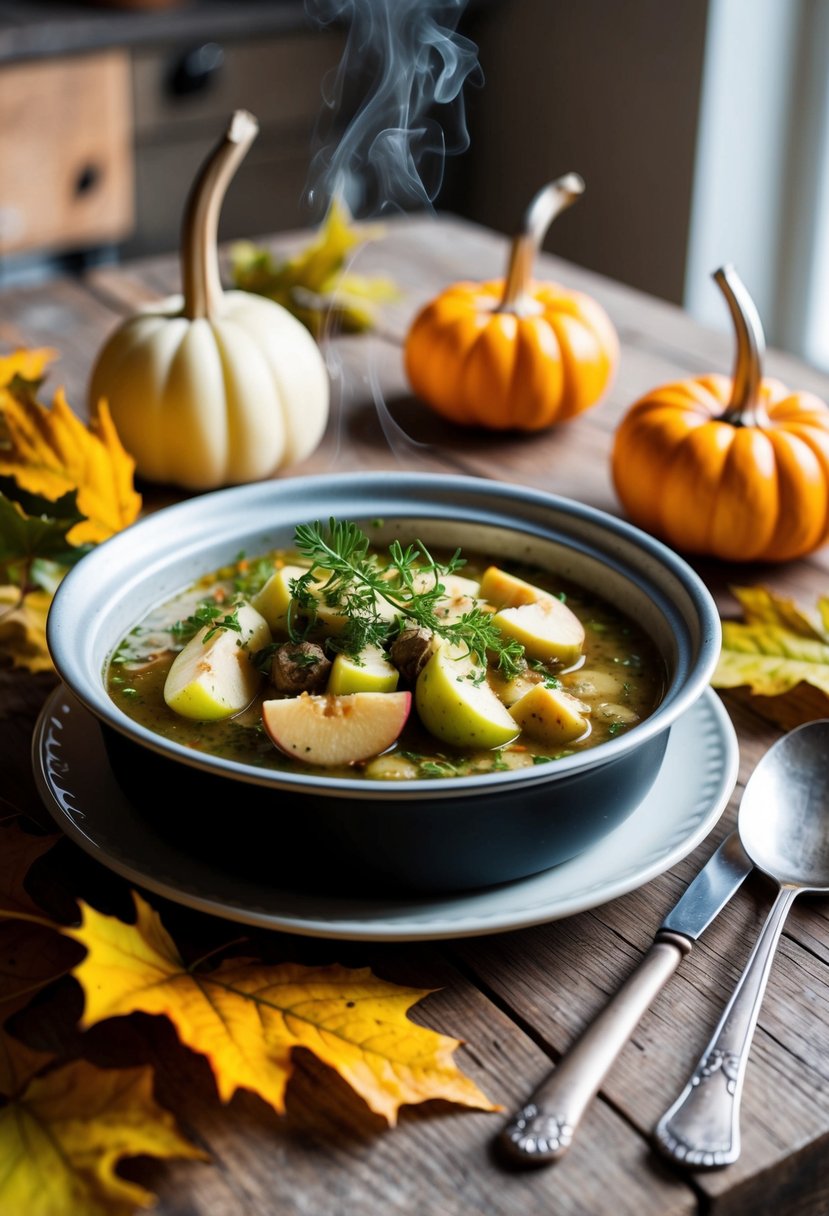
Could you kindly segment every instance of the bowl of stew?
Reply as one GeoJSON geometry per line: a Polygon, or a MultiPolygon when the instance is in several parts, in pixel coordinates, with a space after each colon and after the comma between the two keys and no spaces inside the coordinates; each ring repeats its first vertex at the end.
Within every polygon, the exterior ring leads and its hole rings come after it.
{"type": "Polygon", "coordinates": [[[89,553],[58,587],[48,622],[49,647],[62,680],[99,723],[118,782],[154,828],[233,867],[252,868],[301,887],[354,892],[465,890],[535,874],[580,853],[619,825],[644,798],[660,770],[671,726],[705,691],[720,651],[720,623],[712,598],[694,571],[670,549],[625,522],[577,502],[520,486],[446,475],[381,473],[279,480],[216,491],[152,514],[89,553]],[[212,678],[223,662],[236,672],[234,679],[212,678]]]}

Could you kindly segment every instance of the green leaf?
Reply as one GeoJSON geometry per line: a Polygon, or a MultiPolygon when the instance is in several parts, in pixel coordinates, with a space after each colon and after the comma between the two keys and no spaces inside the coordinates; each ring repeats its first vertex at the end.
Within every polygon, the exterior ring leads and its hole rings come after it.
{"type": "Polygon", "coordinates": [[[77,510],[75,491],[65,495],[52,505],[49,514],[27,514],[19,504],[0,492],[0,562],[7,566],[22,562],[27,564],[37,558],[67,560],[76,558],[67,539],[68,532],[84,518],[77,510]]]}
{"type": "Polygon", "coordinates": [[[13,477],[0,476],[0,495],[14,502],[29,516],[47,516],[54,519],[73,518],[75,522],[84,518],[78,511],[76,494],[70,491],[56,501],[20,488],[13,477]]]}

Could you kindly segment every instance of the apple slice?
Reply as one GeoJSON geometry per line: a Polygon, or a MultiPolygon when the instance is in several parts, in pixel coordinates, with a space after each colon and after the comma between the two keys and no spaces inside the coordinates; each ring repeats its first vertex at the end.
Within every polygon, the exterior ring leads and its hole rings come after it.
{"type": "Polygon", "coordinates": [[[330,695],[316,696],[305,693],[296,698],[264,701],[262,707],[262,719],[266,732],[278,748],[295,759],[320,768],[346,765],[373,757],[387,750],[397,739],[410,712],[412,698],[409,692],[380,693],[361,692],[343,696],[330,695]]]}
{"type": "Polygon", "coordinates": [[[519,732],[515,722],[486,681],[484,669],[459,647],[443,643],[418,675],[415,692],[416,707],[422,723],[431,734],[440,740],[458,747],[493,749],[514,740],[519,732]]]}
{"type": "Polygon", "coordinates": [[[511,706],[509,711],[515,721],[526,734],[548,745],[556,746],[579,738],[589,731],[589,721],[584,715],[590,708],[565,691],[538,684],[511,706]]]}
{"type": "MultiPolygon", "coordinates": [[[[475,580],[458,575],[448,574],[439,579],[444,588],[444,593],[435,602],[434,608],[436,616],[447,623],[458,620],[463,614],[472,610],[478,603],[480,584],[475,580]]],[[[424,570],[415,575],[413,582],[414,589],[420,592],[432,590],[435,583],[435,577],[424,570]]]]}
{"type": "Polygon", "coordinates": [[[292,580],[297,579],[308,573],[307,568],[293,565],[287,565],[275,571],[252,600],[252,605],[265,619],[274,632],[284,633],[286,629],[288,609],[292,599],[290,584],[292,580]]]}
{"type": "Polygon", "coordinates": [[[167,674],[163,694],[168,706],[183,717],[199,720],[220,720],[241,712],[249,705],[257,693],[262,677],[252,661],[252,654],[271,643],[271,632],[265,618],[249,604],[241,604],[236,611],[241,632],[220,628],[205,642],[205,636],[210,630],[209,625],[202,628],[176,656],[167,674]]]}
{"type": "Polygon", "coordinates": [[[381,647],[374,645],[367,645],[355,657],[340,653],[335,657],[328,683],[327,690],[330,694],[343,695],[365,692],[389,693],[396,690],[399,677],[398,671],[390,662],[381,647]]]}
{"type": "Polygon", "coordinates": [[[580,658],[586,633],[578,618],[562,601],[552,598],[499,611],[492,619],[505,637],[519,642],[523,647],[528,658],[544,661],[555,661],[569,667],[580,658]]]}
{"type": "Polygon", "coordinates": [[[483,574],[480,585],[480,595],[496,608],[510,608],[535,603],[553,598],[551,593],[525,581],[495,566],[489,566],[483,574]]]}

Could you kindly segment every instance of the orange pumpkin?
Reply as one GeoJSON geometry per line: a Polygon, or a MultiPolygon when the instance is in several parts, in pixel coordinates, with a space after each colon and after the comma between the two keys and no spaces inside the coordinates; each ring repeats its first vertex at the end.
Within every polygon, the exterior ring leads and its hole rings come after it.
{"type": "Polygon", "coordinates": [[[607,388],[618,357],[618,337],[605,311],[588,295],[550,283],[531,281],[533,262],[552,219],[581,195],[585,185],[578,175],[569,174],[543,188],[530,204],[521,231],[514,237],[506,280],[483,282],[462,282],[451,285],[416,316],[405,343],[405,367],[414,392],[430,407],[455,423],[496,429],[539,430],[569,418],[595,404],[607,388]]]}
{"type": "Polygon", "coordinates": [[[776,380],[761,378],[761,358],[765,348],[762,326],[752,299],[731,266],[716,271],[714,278],[726,298],[736,328],[737,352],[733,378],[712,374],[655,388],[631,407],[615,434],[612,468],[617,493],[632,521],[679,549],[733,561],[784,561],[808,554],[829,540],[829,406],[811,393],[790,391],[776,380]]]}

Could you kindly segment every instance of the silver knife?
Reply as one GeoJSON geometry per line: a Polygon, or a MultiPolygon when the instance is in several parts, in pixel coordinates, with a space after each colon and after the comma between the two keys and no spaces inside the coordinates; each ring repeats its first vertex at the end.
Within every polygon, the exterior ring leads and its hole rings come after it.
{"type": "Polygon", "coordinates": [[[653,945],[628,979],[518,1113],[511,1118],[500,1133],[500,1146],[513,1163],[541,1166],[556,1161],[566,1153],[582,1115],[648,1007],[697,940],[741,885],[753,866],[734,831],[720,845],[681,896],[656,933],[653,945]]]}

